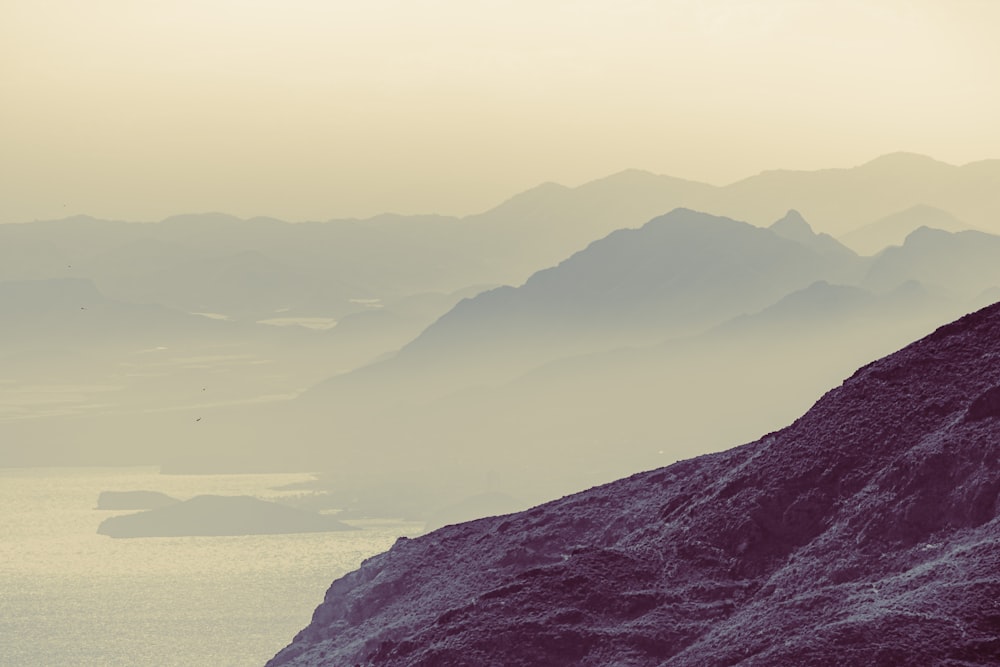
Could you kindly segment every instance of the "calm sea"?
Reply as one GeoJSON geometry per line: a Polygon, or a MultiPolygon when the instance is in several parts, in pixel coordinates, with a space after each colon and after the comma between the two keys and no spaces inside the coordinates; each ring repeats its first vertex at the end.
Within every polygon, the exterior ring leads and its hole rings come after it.
{"type": "Polygon", "coordinates": [[[112,539],[95,533],[103,518],[125,513],[94,510],[100,491],[154,490],[183,499],[203,493],[255,495],[269,500],[281,496],[273,487],[308,479],[307,475],[159,475],[154,468],[0,469],[0,667],[92,666],[165,667],[175,666],[261,666],[305,625],[332,580],[370,556],[387,549],[398,536],[419,534],[422,524],[395,522],[353,522],[364,530],[336,533],[261,536],[112,539]]]}

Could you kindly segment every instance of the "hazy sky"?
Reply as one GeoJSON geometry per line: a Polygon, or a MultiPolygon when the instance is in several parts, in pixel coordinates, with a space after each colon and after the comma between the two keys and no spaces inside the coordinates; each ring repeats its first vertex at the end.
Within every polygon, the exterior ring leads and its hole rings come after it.
{"type": "Polygon", "coordinates": [[[174,213],[219,210],[243,216],[270,215],[292,220],[371,215],[380,211],[462,213],[484,210],[514,193],[549,179],[571,185],[633,167],[722,184],[766,169],[852,166],[896,150],[922,152],[954,164],[1000,156],[1000,2],[989,0],[229,0],[0,0],[0,223],[83,214],[150,221],[174,213]]]}

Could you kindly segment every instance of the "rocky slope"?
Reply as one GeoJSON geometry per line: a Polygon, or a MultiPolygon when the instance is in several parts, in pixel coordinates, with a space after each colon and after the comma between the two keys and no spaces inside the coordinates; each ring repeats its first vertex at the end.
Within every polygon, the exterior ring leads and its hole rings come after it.
{"type": "Polygon", "coordinates": [[[332,584],[310,625],[267,665],[283,665],[744,665],[963,665],[1000,663],[1000,308],[1000,303],[954,322],[889,357],[863,367],[790,426],[744,446],[640,474],[520,513],[446,527],[418,539],[405,539],[332,584]]]}

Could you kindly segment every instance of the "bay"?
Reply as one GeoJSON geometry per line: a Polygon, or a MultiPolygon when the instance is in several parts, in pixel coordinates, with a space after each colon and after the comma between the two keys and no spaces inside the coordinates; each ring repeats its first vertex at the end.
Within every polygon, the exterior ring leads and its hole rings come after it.
{"type": "Polygon", "coordinates": [[[422,523],[386,520],[350,522],[363,530],[343,532],[279,535],[113,539],[95,532],[104,518],[130,512],[95,510],[100,491],[153,490],[184,499],[200,494],[251,495],[272,501],[287,493],[275,488],[310,479],[306,474],[220,475],[160,475],[155,468],[40,468],[0,470],[0,665],[11,667],[53,665],[156,667],[188,666],[237,667],[262,665],[307,624],[332,580],[357,566],[365,559],[387,549],[398,537],[420,534],[422,523]]]}

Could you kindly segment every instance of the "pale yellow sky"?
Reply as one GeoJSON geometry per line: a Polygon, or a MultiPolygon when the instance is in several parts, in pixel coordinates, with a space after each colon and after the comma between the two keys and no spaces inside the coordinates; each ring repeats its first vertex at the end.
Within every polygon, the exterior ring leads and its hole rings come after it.
{"type": "Polygon", "coordinates": [[[771,168],[850,167],[890,151],[916,151],[956,164],[1000,156],[1000,2],[993,0],[174,0],[0,0],[0,223],[79,214],[149,221],[179,212],[223,211],[242,216],[267,215],[293,220],[370,215],[384,211],[462,214],[483,210],[516,192],[550,180],[572,185],[631,167],[721,184],[771,168]]]}

